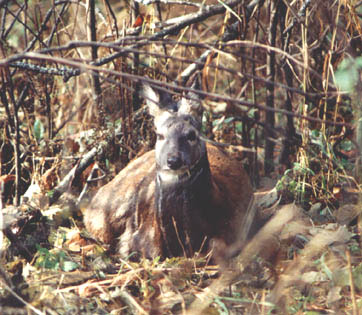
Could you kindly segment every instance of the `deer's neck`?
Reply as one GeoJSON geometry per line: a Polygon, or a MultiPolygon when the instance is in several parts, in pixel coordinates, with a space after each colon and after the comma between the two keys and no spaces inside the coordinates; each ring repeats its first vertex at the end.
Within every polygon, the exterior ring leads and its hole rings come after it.
{"type": "Polygon", "coordinates": [[[193,168],[186,174],[179,176],[177,180],[168,181],[158,173],[156,180],[156,189],[157,219],[161,229],[164,246],[165,256],[183,256],[185,253],[188,257],[194,252],[200,250],[205,237],[210,236],[212,228],[208,222],[208,211],[211,207],[212,194],[211,190],[212,186],[210,168],[206,153],[193,168]]]}

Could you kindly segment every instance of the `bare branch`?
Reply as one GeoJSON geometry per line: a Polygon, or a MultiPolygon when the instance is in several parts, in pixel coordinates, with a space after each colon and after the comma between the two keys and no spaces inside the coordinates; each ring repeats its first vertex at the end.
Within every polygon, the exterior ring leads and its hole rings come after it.
{"type": "MultiPolygon", "coordinates": [[[[122,76],[131,80],[147,82],[151,85],[156,85],[160,89],[169,93],[173,89],[178,91],[187,92],[191,91],[205,97],[207,96],[214,99],[230,102],[238,105],[242,105],[253,108],[257,108],[265,111],[269,110],[273,112],[291,116],[313,122],[324,123],[328,125],[345,126],[351,127],[350,124],[336,121],[324,120],[307,116],[277,108],[272,109],[266,106],[257,103],[253,103],[245,100],[237,99],[224,95],[196,90],[190,88],[178,86],[164,82],[153,80],[146,77],[102,68],[92,65],[84,64],[66,59],[57,57],[46,56],[33,52],[35,53],[24,53],[21,58],[40,60],[45,60],[70,66],[77,67],[83,71],[92,71],[101,72],[118,76],[122,76]]],[[[0,59],[0,67],[9,63],[6,59],[2,62],[0,59]]],[[[12,59],[11,57],[7,59],[12,59]]]]}
{"type": "Polygon", "coordinates": [[[135,1],[144,5],[148,5],[158,3],[170,4],[170,5],[174,4],[178,5],[193,6],[201,9],[207,7],[209,7],[203,3],[198,3],[186,1],[178,0],[135,0],[135,1]]]}

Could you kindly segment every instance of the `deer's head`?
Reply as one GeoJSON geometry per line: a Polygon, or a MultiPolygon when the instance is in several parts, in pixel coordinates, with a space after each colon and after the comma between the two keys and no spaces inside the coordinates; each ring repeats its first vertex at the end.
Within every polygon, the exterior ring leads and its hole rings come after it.
{"type": "Polygon", "coordinates": [[[206,156],[206,149],[204,141],[200,138],[200,134],[202,113],[202,108],[200,100],[196,94],[191,93],[177,102],[173,101],[169,94],[162,92],[157,92],[147,85],[145,85],[143,91],[150,114],[154,117],[154,123],[157,136],[157,140],[155,149],[156,153],[156,160],[157,174],[163,183],[168,183],[178,181],[191,176],[202,158],[206,156]]]}

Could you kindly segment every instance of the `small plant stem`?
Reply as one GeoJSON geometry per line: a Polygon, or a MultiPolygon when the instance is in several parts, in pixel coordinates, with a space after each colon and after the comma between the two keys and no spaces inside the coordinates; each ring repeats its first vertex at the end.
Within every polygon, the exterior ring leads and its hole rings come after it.
{"type": "Polygon", "coordinates": [[[48,123],[48,139],[52,139],[53,137],[53,123],[51,105],[51,99],[50,92],[51,88],[50,86],[48,90],[48,85],[49,84],[45,83],[44,90],[46,105],[46,111],[48,123]]]}
{"type": "MultiPolygon", "coordinates": [[[[110,6],[109,0],[103,0],[105,4],[106,10],[107,8],[108,15],[110,14],[113,20],[113,30],[111,30],[115,32],[115,36],[118,40],[119,36],[119,32],[117,24],[117,19],[115,14],[113,10],[111,4],[110,6]]],[[[110,22],[109,24],[111,24],[110,22]]]]}
{"type": "MultiPolygon", "coordinates": [[[[157,1],[155,4],[156,4],[156,7],[159,21],[160,21],[161,24],[163,20],[162,17],[162,13],[161,9],[160,2],[157,1]]],[[[167,48],[167,47],[164,43],[162,44],[163,50],[165,55],[168,55],[167,48]]],[[[168,69],[168,62],[167,61],[165,66],[167,71],[168,69]]]]}
{"type": "Polygon", "coordinates": [[[21,161],[20,154],[21,156],[20,145],[20,125],[21,123],[19,119],[18,112],[19,109],[24,100],[27,95],[29,84],[22,90],[22,91],[18,99],[18,101],[13,103],[14,107],[14,111],[15,133],[15,142],[14,146],[15,166],[16,177],[15,182],[15,204],[18,206],[20,203],[20,198],[21,190],[20,192],[21,180],[21,161]]]}
{"type": "MultiPolygon", "coordinates": [[[[15,125],[13,115],[12,117],[8,101],[6,94],[6,88],[4,83],[0,91],[0,98],[5,108],[6,113],[8,122],[8,133],[10,134],[15,131],[15,125]]],[[[3,75],[2,78],[2,82],[5,82],[5,79],[3,75]]]]}
{"type": "MultiPolygon", "coordinates": [[[[98,113],[98,122],[99,126],[104,126],[105,122],[103,103],[101,99],[101,94],[102,94],[99,77],[97,73],[94,73],[92,76],[93,89],[94,95],[94,99],[97,107],[98,113]]],[[[89,11],[90,21],[89,25],[90,33],[90,38],[92,42],[96,42],[97,40],[96,16],[95,11],[95,0],[89,0],[89,11]]],[[[98,48],[95,44],[91,49],[92,61],[96,61],[98,57],[98,53],[97,52],[98,48]]]]}
{"type": "MultiPolygon", "coordinates": [[[[260,182],[260,179],[258,166],[257,159],[258,159],[257,154],[253,152],[252,157],[252,161],[250,164],[252,168],[251,171],[251,178],[253,182],[254,187],[258,187],[260,182]]],[[[255,78],[256,76],[256,65],[255,61],[256,51],[255,47],[253,47],[252,50],[252,74],[255,78]]],[[[257,94],[256,92],[255,81],[253,77],[251,81],[252,95],[252,100],[255,104],[257,100],[257,94]]],[[[257,149],[259,144],[259,139],[258,130],[259,129],[255,128],[254,141],[254,149],[257,153],[257,149]]],[[[255,31],[253,41],[256,42],[258,41],[260,24],[258,22],[255,27],[255,31]]],[[[253,115],[256,122],[259,120],[260,115],[259,111],[255,111],[253,115]]],[[[260,9],[258,9],[257,18],[258,20],[260,16],[260,9]]]]}
{"type": "Polygon", "coordinates": [[[354,286],[352,270],[351,261],[350,251],[346,249],[347,265],[348,269],[350,286],[351,292],[351,296],[353,312],[353,315],[359,315],[359,312],[357,306],[355,291],[355,286],[354,286]]]}
{"type": "MultiPolygon", "coordinates": [[[[295,141],[295,137],[296,133],[294,124],[293,117],[287,115],[287,123],[285,135],[285,139],[283,140],[282,149],[279,159],[280,163],[284,165],[288,169],[292,167],[291,163],[289,158],[292,153],[292,147],[295,141]]],[[[287,11],[287,6],[285,2],[282,2],[280,8],[281,12],[282,20],[280,24],[281,32],[283,36],[281,37],[283,44],[283,50],[287,53],[289,53],[289,47],[290,35],[293,28],[292,25],[286,33],[285,28],[285,18],[287,11]]],[[[293,73],[291,67],[291,65],[287,62],[287,58],[283,57],[282,69],[284,73],[284,78],[288,87],[293,87],[293,73]]],[[[284,109],[288,111],[293,111],[292,101],[293,99],[293,92],[286,89],[286,99],[284,103],[284,109]]]]}
{"type": "MultiPolygon", "coordinates": [[[[20,185],[21,173],[20,152],[20,123],[18,115],[18,109],[14,108],[15,133],[15,143],[13,143],[14,148],[15,166],[16,179],[15,180],[15,204],[17,207],[20,203],[20,185]]],[[[14,107],[16,107],[15,105],[14,103],[14,107]]]]}
{"type": "MultiPolygon", "coordinates": [[[[274,141],[268,138],[273,136],[268,131],[274,129],[275,121],[275,117],[274,112],[270,111],[266,111],[266,127],[265,134],[270,136],[266,137],[265,148],[265,155],[264,166],[265,174],[268,176],[274,169],[273,157],[274,153],[274,141]]],[[[269,32],[268,41],[270,46],[274,47],[276,43],[276,37],[278,16],[279,8],[278,10],[279,2],[270,1],[270,17],[269,32]]],[[[268,81],[273,82],[275,78],[275,51],[270,50],[267,55],[267,77],[268,81]]],[[[266,104],[268,108],[274,108],[274,84],[267,84],[266,87],[267,91],[266,100],[266,104]]]]}
{"type": "MultiPolygon", "coordinates": [[[[133,110],[136,110],[140,108],[140,105],[141,101],[139,96],[139,92],[141,87],[140,82],[133,82],[134,88],[134,90],[132,94],[132,104],[133,110]]],[[[137,18],[140,14],[139,5],[139,3],[134,0],[132,0],[131,3],[131,23],[133,24],[135,23],[137,18]]],[[[140,55],[139,53],[135,52],[133,55],[133,73],[138,74],[140,55]]]]}

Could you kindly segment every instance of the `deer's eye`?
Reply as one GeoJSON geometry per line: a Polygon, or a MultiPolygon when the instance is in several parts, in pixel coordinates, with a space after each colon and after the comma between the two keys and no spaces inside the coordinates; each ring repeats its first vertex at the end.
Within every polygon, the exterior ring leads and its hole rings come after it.
{"type": "Polygon", "coordinates": [[[157,133],[156,136],[157,136],[157,140],[164,140],[164,135],[157,133]]]}
{"type": "Polygon", "coordinates": [[[188,132],[186,136],[186,139],[191,142],[195,141],[196,139],[196,135],[195,131],[192,130],[188,132]]]}

